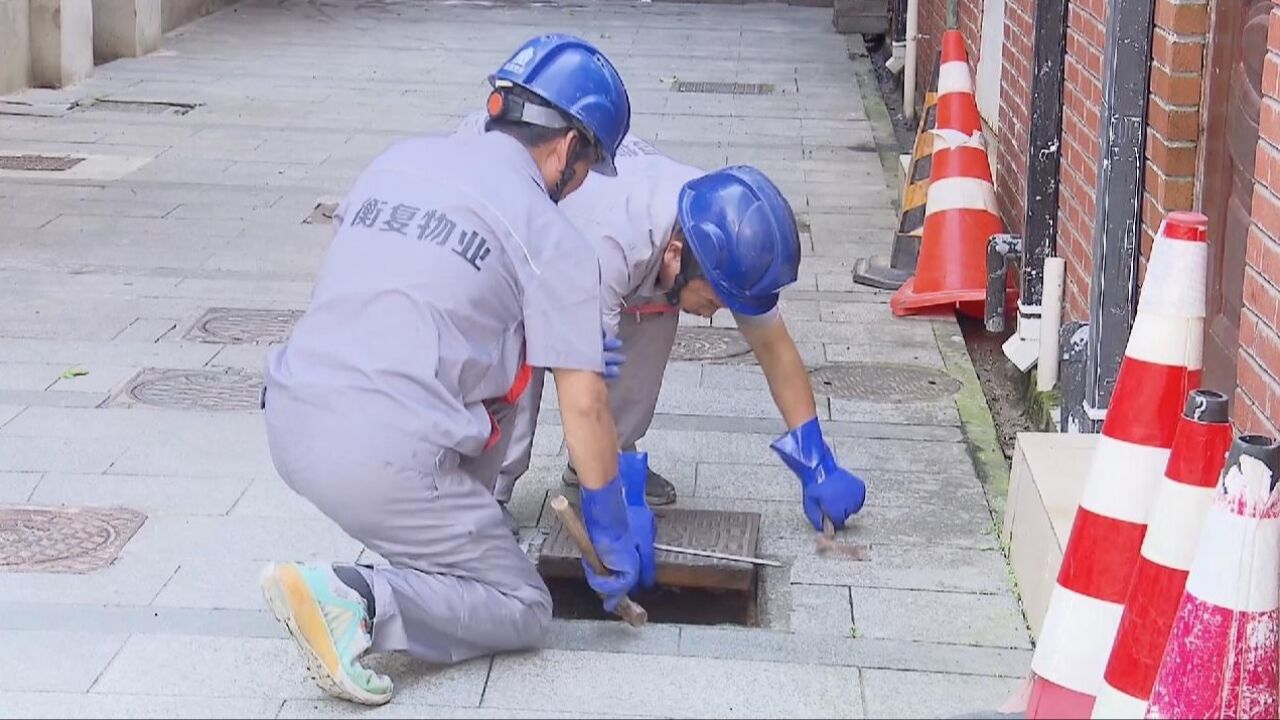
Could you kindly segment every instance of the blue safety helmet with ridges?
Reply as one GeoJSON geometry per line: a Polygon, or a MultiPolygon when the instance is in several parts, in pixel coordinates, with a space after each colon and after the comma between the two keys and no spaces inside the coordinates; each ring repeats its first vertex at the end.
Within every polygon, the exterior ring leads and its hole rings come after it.
{"type": "MultiPolygon", "coordinates": [[[[608,59],[595,47],[583,39],[565,34],[547,34],[527,40],[501,68],[489,77],[490,84],[498,91],[505,84],[522,87],[547,101],[551,106],[570,117],[588,133],[599,148],[601,159],[591,170],[606,175],[615,176],[614,155],[629,130],[631,113],[628,94],[620,76],[608,59]]],[[[537,112],[542,109],[528,104],[522,107],[520,120],[548,127],[561,127],[550,114],[537,112]]]]}
{"type": "Polygon", "coordinates": [[[678,219],[687,243],[700,266],[701,272],[717,295],[731,311],[747,315],[761,315],[777,305],[779,291],[797,280],[800,255],[799,235],[791,207],[779,189],[759,170],[751,166],[739,165],[724,168],[685,183],[679,195],[678,219]]]}

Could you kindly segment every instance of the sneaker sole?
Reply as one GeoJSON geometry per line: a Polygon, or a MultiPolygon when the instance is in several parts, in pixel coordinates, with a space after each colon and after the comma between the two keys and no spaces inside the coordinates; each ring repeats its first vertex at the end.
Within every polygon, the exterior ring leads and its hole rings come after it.
{"type": "Polygon", "coordinates": [[[260,583],[267,603],[275,617],[289,632],[308,667],[308,675],[325,692],[332,696],[360,704],[374,706],[385,704],[392,698],[390,693],[384,696],[372,695],[352,683],[343,670],[327,626],[315,600],[301,575],[294,566],[268,564],[261,573],[260,583]]]}

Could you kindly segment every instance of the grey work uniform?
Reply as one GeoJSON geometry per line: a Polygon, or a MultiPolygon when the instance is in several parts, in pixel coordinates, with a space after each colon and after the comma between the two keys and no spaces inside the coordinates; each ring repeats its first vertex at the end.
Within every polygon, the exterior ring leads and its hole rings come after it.
{"type": "MultiPolygon", "coordinates": [[[[580,189],[560,202],[561,209],[596,247],[600,265],[603,300],[603,326],[621,340],[626,358],[619,377],[609,382],[609,402],[619,435],[619,446],[625,451],[632,451],[651,425],[678,327],[679,311],[669,304],[658,285],[662,256],[676,224],[679,192],[685,183],[706,173],[700,169],[677,162],[665,156],[647,142],[628,133],[617,153],[617,177],[589,176],[580,189]]],[[[529,467],[543,381],[542,373],[535,373],[528,392],[519,401],[504,464],[494,491],[499,501],[509,502],[515,482],[529,467]]],[[[482,131],[485,115],[480,113],[465,117],[455,133],[469,137],[482,131]]],[[[740,324],[777,319],[776,310],[758,318],[735,316],[740,324]]]]}
{"type": "Polygon", "coordinates": [[[505,443],[496,442],[497,417],[512,410],[501,398],[513,389],[524,365],[601,372],[600,288],[595,251],[550,199],[535,162],[517,141],[501,133],[472,137],[431,137],[406,141],[387,150],[359,177],[334,222],[339,225],[316,284],[311,304],[286,345],[267,360],[266,424],[273,461],[285,482],[390,564],[364,570],[376,598],[373,651],[405,651],[431,662],[446,663],[540,644],[551,619],[551,597],[532,564],[517,546],[491,493],[505,443]]]}

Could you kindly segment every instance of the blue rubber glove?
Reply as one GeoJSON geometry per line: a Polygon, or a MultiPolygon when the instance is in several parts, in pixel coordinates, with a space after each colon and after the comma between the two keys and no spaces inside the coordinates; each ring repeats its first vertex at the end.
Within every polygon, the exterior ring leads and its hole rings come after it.
{"type": "Polygon", "coordinates": [[[647,452],[624,452],[619,454],[619,474],[624,490],[631,531],[636,541],[640,561],[639,578],[639,585],[644,588],[652,588],[656,583],[655,545],[656,539],[656,523],[654,515],[648,505],[646,497],[646,487],[649,470],[647,452]]]}
{"type": "Polygon", "coordinates": [[[865,484],[861,479],[840,467],[822,436],[819,422],[816,417],[775,440],[771,446],[800,480],[803,488],[804,511],[815,530],[822,531],[822,516],[828,517],[836,528],[842,528],[848,518],[862,508],[865,498],[865,484]]]}
{"type": "Polygon", "coordinates": [[[617,378],[620,374],[621,365],[625,363],[625,355],[621,353],[622,343],[619,339],[605,334],[603,337],[603,348],[604,370],[603,375],[606,380],[617,378]]]}
{"type": "Polygon", "coordinates": [[[640,561],[635,538],[632,534],[620,479],[615,478],[599,491],[581,487],[582,511],[587,532],[602,563],[612,574],[598,575],[584,559],[583,565],[589,585],[604,598],[604,606],[607,611],[614,612],[618,604],[635,585],[639,579],[640,561]]]}

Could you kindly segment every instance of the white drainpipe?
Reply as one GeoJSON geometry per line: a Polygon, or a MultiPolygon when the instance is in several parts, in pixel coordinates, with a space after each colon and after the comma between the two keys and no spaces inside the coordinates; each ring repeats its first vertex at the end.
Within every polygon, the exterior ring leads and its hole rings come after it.
{"type": "Polygon", "coordinates": [[[905,37],[906,53],[903,81],[904,85],[903,106],[903,117],[909,121],[915,117],[915,100],[917,69],[917,52],[919,0],[908,0],[905,37]]]}
{"type": "Polygon", "coordinates": [[[1037,390],[1043,392],[1049,391],[1057,384],[1059,368],[1059,337],[1062,309],[1062,298],[1065,274],[1065,260],[1057,257],[1045,258],[1043,295],[1041,307],[1040,348],[1037,372],[1037,390]]]}

